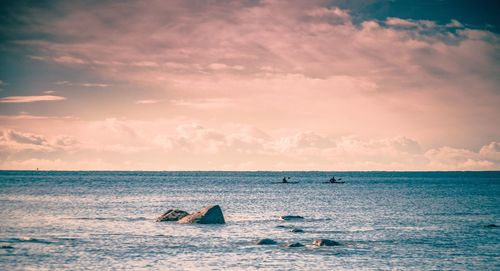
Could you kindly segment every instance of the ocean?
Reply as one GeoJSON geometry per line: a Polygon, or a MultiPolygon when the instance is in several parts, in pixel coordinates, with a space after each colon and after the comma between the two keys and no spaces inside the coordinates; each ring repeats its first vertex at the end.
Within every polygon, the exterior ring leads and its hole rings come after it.
{"type": "Polygon", "coordinates": [[[486,227],[491,224],[500,225],[500,172],[176,172],[0,171],[0,270],[294,270],[500,270],[500,227],[486,227]],[[155,222],[156,218],[169,209],[176,208],[192,212],[213,204],[221,205],[226,221],[225,225],[185,225],[172,222],[155,222]],[[312,241],[320,238],[338,241],[340,246],[314,247],[312,241]],[[256,245],[257,240],[271,237],[278,245],[256,245]],[[283,215],[300,215],[304,220],[283,221],[278,218],[283,215]],[[344,184],[324,184],[332,176],[343,179],[344,184]],[[279,184],[284,175],[299,183],[279,184]],[[305,247],[286,247],[282,244],[301,242],[305,247]],[[290,232],[293,228],[303,229],[303,233],[290,232]]]}

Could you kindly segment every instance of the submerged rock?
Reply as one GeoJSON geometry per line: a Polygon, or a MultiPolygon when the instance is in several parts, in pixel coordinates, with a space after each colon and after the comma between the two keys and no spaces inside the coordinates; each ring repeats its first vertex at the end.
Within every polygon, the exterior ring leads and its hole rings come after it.
{"type": "Polygon", "coordinates": [[[318,246],[336,246],[341,245],[341,244],[335,241],[327,239],[318,239],[313,241],[313,245],[318,246]]]}
{"type": "Polygon", "coordinates": [[[283,220],[300,220],[305,218],[301,216],[291,215],[287,215],[285,216],[280,216],[280,219],[283,220]]]}
{"type": "Polygon", "coordinates": [[[188,215],[189,215],[189,213],[185,211],[177,209],[170,209],[162,215],[156,219],[156,222],[171,221],[177,221],[188,215]]]}
{"type": "Polygon", "coordinates": [[[485,227],[490,228],[496,228],[500,227],[499,225],[493,224],[488,224],[490,225],[486,225],[485,227]]]}
{"type": "Polygon", "coordinates": [[[295,233],[304,233],[304,230],[297,228],[292,229],[290,232],[295,233]]]}
{"type": "Polygon", "coordinates": [[[277,244],[277,242],[271,239],[269,239],[265,238],[267,239],[262,239],[257,242],[257,245],[273,245],[277,244]]]}
{"type": "Polygon", "coordinates": [[[286,247],[292,248],[299,247],[304,247],[304,245],[298,242],[294,243],[290,243],[283,245],[286,247]]]}
{"type": "Polygon", "coordinates": [[[215,205],[213,206],[209,206],[199,211],[192,214],[186,216],[179,220],[178,223],[185,224],[224,224],[225,220],[221,209],[219,205],[215,205]]]}

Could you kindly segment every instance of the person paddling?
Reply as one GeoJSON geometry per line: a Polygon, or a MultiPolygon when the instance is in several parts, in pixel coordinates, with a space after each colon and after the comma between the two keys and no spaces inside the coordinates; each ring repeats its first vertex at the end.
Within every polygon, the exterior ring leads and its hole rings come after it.
{"type": "Polygon", "coordinates": [[[329,181],[331,182],[329,183],[335,183],[337,181],[333,175],[332,177],[329,181]]]}
{"type": "MultiPolygon", "coordinates": [[[[288,183],[287,179],[287,177],[285,177],[282,179],[282,183],[288,183]]],[[[291,178],[289,177],[288,177],[289,180],[291,178]]]]}

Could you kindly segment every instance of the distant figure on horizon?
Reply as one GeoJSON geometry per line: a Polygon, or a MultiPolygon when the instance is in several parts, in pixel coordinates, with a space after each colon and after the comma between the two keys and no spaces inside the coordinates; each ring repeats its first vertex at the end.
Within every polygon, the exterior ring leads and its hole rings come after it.
{"type": "MultiPolygon", "coordinates": [[[[288,183],[287,179],[287,177],[285,177],[282,179],[282,183],[288,183]]],[[[291,178],[289,177],[288,177],[289,180],[291,178]]]]}
{"type": "Polygon", "coordinates": [[[332,177],[329,181],[331,182],[329,183],[335,183],[337,181],[333,175],[332,177]]]}

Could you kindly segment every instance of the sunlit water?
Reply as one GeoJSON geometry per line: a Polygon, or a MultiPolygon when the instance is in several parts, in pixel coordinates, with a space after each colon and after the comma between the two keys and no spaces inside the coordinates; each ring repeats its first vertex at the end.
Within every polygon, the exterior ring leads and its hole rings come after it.
{"type": "Polygon", "coordinates": [[[500,224],[500,172],[391,173],[387,172],[342,172],[333,174],[346,180],[345,184],[324,184],[333,173],[319,172],[272,173],[266,172],[59,172],[0,171],[0,270],[73,270],[86,269],[183,270],[187,269],[212,270],[258,269],[281,270],[381,270],[392,269],[415,270],[500,270],[500,228],[484,227],[489,224],[500,224]],[[190,212],[212,204],[220,204],[226,217],[226,225],[184,225],[168,222],[157,223],[153,220],[169,208],[179,208],[190,212]],[[326,238],[341,242],[342,246],[317,248],[310,245],[316,238],[326,238]],[[259,246],[255,244],[260,238],[272,238],[280,243],[276,246],[259,246]],[[306,218],[302,221],[285,222],[278,219],[282,215],[300,215],[306,218]],[[307,246],[300,248],[286,248],[280,244],[299,241],[307,246]],[[284,176],[289,176],[299,184],[277,184],[284,176]],[[291,233],[292,228],[304,229],[305,233],[291,233]]]}

